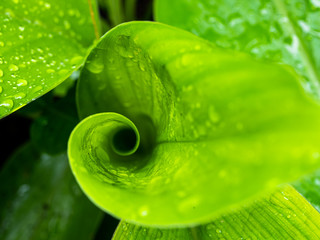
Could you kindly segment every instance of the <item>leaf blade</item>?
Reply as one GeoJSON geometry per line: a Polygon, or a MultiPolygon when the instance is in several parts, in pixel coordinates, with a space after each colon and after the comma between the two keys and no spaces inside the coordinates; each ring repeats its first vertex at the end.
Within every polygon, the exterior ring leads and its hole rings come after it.
{"type": "Polygon", "coordinates": [[[256,0],[244,4],[234,0],[224,1],[203,1],[201,2],[181,0],[172,4],[170,1],[156,1],[154,10],[157,21],[163,22],[192,32],[213,42],[221,47],[234,49],[246,52],[258,58],[287,64],[292,66],[297,72],[310,81],[311,86],[307,85],[306,88],[310,92],[310,87],[316,97],[319,97],[319,92],[320,74],[319,76],[320,62],[318,57],[319,41],[319,29],[315,19],[319,18],[319,6],[311,1],[303,1],[285,2],[281,0],[270,1],[256,0]]]}
{"type": "Polygon", "coordinates": [[[91,46],[94,39],[94,31],[89,11],[88,2],[85,0],[72,2],[58,1],[51,0],[46,2],[42,1],[5,1],[0,4],[0,22],[2,22],[0,40],[0,116],[1,118],[16,110],[55,87],[67,78],[75,70],[81,66],[87,53],[87,49],[91,46]]]}
{"type": "Polygon", "coordinates": [[[199,239],[207,240],[212,239],[249,239],[294,239],[298,238],[305,239],[314,239],[319,238],[320,234],[319,224],[320,220],[320,215],[294,188],[288,186],[280,188],[268,195],[264,197],[215,219],[209,223],[191,228],[182,228],[164,229],[147,227],[131,224],[123,220],[118,226],[113,238],[113,240],[119,240],[126,239],[130,240],[147,239],[184,239],[188,240],[199,239]]]}

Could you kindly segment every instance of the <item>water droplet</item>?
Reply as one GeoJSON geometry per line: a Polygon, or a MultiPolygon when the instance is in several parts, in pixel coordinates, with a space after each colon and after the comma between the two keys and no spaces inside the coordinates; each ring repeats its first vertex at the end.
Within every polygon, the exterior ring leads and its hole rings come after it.
{"type": "Polygon", "coordinates": [[[21,99],[25,97],[27,95],[24,93],[19,93],[13,96],[15,99],[21,99]]]}
{"type": "Polygon", "coordinates": [[[42,90],[42,86],[36,86],[32,91],[31,93],[35,93],[41,90],[42,90]]]}
{"type": "Polygon", "coordinates": [[[70,62],[72,65],[77,65],[82,63],[83,59],[83,57],[81,56],[76,56],[72,58],[70,62]]]}
{"type": "Polygon", "coordinates": [[[4,47],[5,45],[3,41],[0,41],[0,47],[4,47]]]}
{"type": "Polygon", "coordinates": [[[61,69],[58,73],[60,75],[64,75],[68,74],[69,71],[65,69],[61,69]]]}
{"type": "Polygon", "coordinates": [[[220,229],[216,229],[216,233],[221,233],[222,231],[220,229]]]}
{"type": "Polygon", "coordinates": [[[11,108],[12,110],[13,105],[13,101],[10,99],[6,99],[0,102],[0,104],[1,107],[4,107],[10,110],[11,108]]]}
{"type": "Polygon", "coordinates": [[[19,30],[22,31],[26,30],[25,29],[25,27],[21,26],[19,26],[19,30]]]}
{"type": "Polygon", "coordinates": [[[17,86],[25,86],[29,83],[27,81],[23,79],[19,79],[17,82],[17,86]]]}
{"type": "Polygon", "coordinates": [[[104,68],[104,64],[100,61],[98,60],[94,60],[96,61],[91,61],[87,63],[86,67],[89,71],[93,73],[98,74],[102,72],[104,68]]]}
{"type": "Polygon", "coordinates": [[[0,69],[0,76],[1,78],[4,74],[3,75],[3,70],[0,69]]]}
{"type": "Polygon", "coordinates": [[[49,73],[54,73],[56,71],[53,69],[47,69],[46,72],[49,73]]]}
{"type": "Polygon", "coordinates": [[[122,227],[123,231],[127,231],[128,229],[127,223],[123,223],[122,227]]]}
{"type": "Polygon", "coordinates": [[[143,217],[148,215],[148,208],[146,207],[142,207],[139,212],[142,217],[143,215],[143,217]]]}
{"type": "Polygon", "coordinates": [[[10,72],[11,71],[18,71],[19,69],[19,67],[13,64],[10,64],[8,68],[10,72]]]}

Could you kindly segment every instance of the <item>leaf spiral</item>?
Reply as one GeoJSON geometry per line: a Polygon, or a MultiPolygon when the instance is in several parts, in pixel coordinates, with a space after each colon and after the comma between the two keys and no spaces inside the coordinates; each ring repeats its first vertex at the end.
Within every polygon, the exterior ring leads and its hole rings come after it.
{"type": "Polygon", "coordinates": [[[244,54],[222,50],[208,42],[189,33],[163,24],[147,22],[133,22],[120,25],[106,34],[89,55],[81,74],[77,95],[79,115],[84,119],[74,131],[69,141],[69,156],[72,169],[80,185],[91,200],[104,210],[120,218],[133,222],[152,225],[191,225],[207,222],[220,213],[278,185],[292,180],[320,166],[315,153],[319,152],[320,113],[318,105],[305,96],[294,74],[286,68],[254,61],[244,54]]]}

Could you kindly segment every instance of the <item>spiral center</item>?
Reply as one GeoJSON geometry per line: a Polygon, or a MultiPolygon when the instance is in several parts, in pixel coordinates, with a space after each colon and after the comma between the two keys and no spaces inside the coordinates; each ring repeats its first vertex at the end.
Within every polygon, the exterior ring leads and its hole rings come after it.
{"type": "Polygon", "coordinates": [[[114,151],[119,154],[121,155],[125,155],[129,154],[134,151],[137,143],[137,138],[136,134],[133,129],[129,128],[125,128],[118,130],[114,135],[112,139],[112,143],[114,151]]]}

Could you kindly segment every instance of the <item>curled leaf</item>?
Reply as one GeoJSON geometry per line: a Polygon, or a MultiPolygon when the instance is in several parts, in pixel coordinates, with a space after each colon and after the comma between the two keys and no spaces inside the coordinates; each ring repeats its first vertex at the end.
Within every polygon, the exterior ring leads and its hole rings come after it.
{"type": "Polygon", "coordinates": [[[146,22],[134,22],[118,26],[106,34],[92,51],[81,73],[77,96],[79,113],[84,120],[75,129],[69,140],[69,157],[74,174],[85,193],[102,209],[128,221],[154,225],[175,225],[202,223],[212,219],[220,213],[280,184],[294,179],[319,167],[319,161],[314,153],[319,152],[320,107],[305,96],[293,73],[281,67],[253,61],[249,56],[223,50],[189,33],[163,24],[146,22]],[[116,153],[122,144],[127,151],[116,153]],[[120,143],[114,137],[118,134],[124,142],[120,143]],[[122,134],[123,129],[128,129],[122,134]]]}

